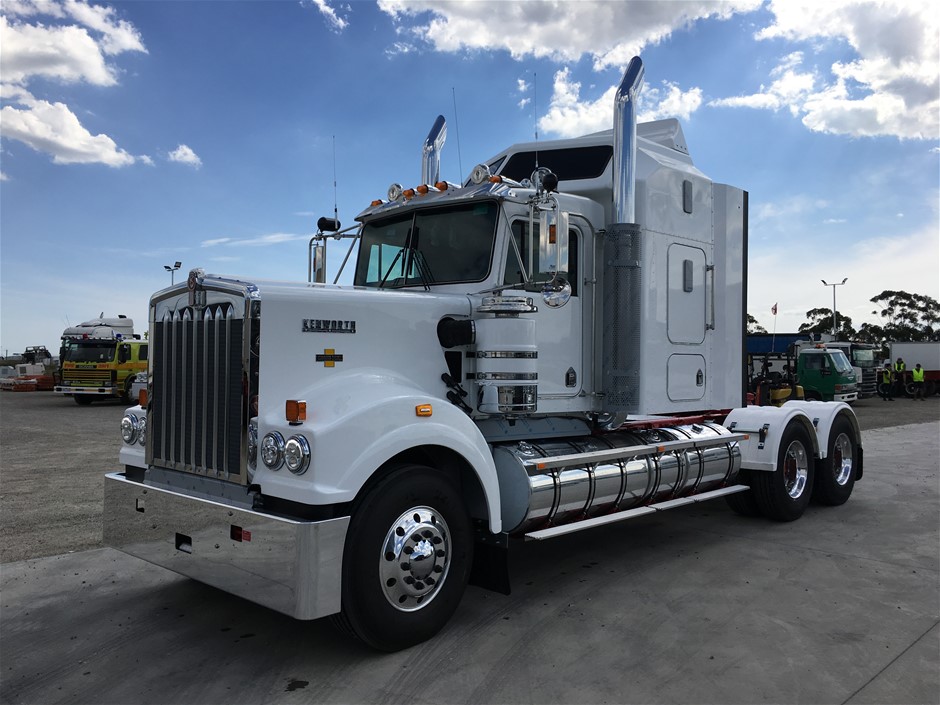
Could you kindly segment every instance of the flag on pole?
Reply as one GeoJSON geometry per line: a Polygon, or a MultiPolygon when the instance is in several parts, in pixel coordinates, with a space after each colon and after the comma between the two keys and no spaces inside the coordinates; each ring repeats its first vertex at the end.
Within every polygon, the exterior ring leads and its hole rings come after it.
{"type": "Polygon", "coordinates": [[[776,316],[777,314],[777,303],[775,303],[771,309],[772,315],[776,316]]]}

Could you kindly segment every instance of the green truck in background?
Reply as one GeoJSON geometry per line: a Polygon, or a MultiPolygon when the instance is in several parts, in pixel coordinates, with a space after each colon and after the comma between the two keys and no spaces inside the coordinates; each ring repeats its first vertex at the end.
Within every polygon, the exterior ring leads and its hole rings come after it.
{"type": "Polygon", "coordinates": [[[753,403],[760,405],[774,404],[779,405],[789,400],[803,399],[852,403],[858,399],[858,383],[857,376],[844,352],[840,349],[825,347],[823,343],[813,347],[790,345],[787,352],[749,352],[747,367],[748,389],[752,396],[753,403]]]}

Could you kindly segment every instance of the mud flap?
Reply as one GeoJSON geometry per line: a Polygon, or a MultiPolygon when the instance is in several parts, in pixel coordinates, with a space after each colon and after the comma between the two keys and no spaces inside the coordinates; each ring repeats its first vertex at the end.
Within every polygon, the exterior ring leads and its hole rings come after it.
{"type": "Polygon", "coordinates": [[[469,584],[488,590],[506,595],[511,594],[511,588],[509,570],[509,537],[507,533],[492,534],[482,522],[476,522],[475,529],[474,557],[469,580],[469,584]]]}

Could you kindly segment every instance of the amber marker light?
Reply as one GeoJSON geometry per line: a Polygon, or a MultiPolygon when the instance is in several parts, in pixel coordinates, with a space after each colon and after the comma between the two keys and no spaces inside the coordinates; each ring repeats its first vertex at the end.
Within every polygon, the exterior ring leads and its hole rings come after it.
{"type": "Polygon", "coordinates": [[[383,201],[380,199],[376,199],[371,202],[371,207],[375,207],[379,206],[383,204],[383,201]]]}
{"type": "Polygon", "coordinates": [[[498,175],[494,175],[488,178],[489,182],[497,184],[503,182],[503,180],[502,176],[498,175]]]}
{"type": "Polygon", "coordinates": [[[406,200],[412,199],[415,195],[415,190],[413,189],[405,189],[407,190],[403,191],[403,195],[406,200]]]}
{"type": "Polygon", "coordinates": [[[292,425],[296,425],[301,423],[307,419],[307,408],[306,401],[302,400],[287,400],[285,410],[286,420],[292,425]]]}
{"type": "Polygon", "coordinates": [[[444,181],[440,181],[435,184],[435,188],[442,192],[448,190],[448,183],[444,181]]]}
{"type": "Polygon", "coordinates": [[[420,404],[415,407],[416,416],[421,417],[428,417],[432,416],[433,410],[431,404],[420,404]]]}
{"type": "Polygon", "coordinates": [[[140,389],[138,396],[138,402],[141,407],[146,407],[148,402],[148,397],[146,389],[140,389]]]}
{"type": "Polygon", "coordinates": [[[416,189],[417,193],[421,195],[425,195],[429,193],[429,186],[425,184],[421,184],[423,185],[419,185],[416,189]]]}

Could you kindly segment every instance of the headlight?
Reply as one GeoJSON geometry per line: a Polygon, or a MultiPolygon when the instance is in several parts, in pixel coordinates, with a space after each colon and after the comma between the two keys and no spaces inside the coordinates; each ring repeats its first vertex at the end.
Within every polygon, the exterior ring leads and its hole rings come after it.
{"type": "Polygon", "coordinates": [[[138,443],[143,447],[146,443],[147,421],[146,417],[140,417],[138,420],[138,443]]]}
{"type": "Polygon", "coordinates": [[[257,436],[258,432],[256,419],[252,419],[249,423],[248,432],[248,465],[253,468],[256,467],[258,444],[258,440],[257,436]]]}
{"type": "Polygon", "coordinates": [[[269,468],[273,470],[279,469],[283,462],[285,444],[283,436],[277,432],[270,432],[263,437],[260,452],[263,463],[269,468]]]}
{"type": "Polygon", "coordinates": [[[284,447],[284,459],[288,469],[293,473],[299,475],[304,473],[309,466],[310,460],[310,447],[305,437],[300,435],[296,435],[288,439],[284,447]]]}
{"type": "Polygon", "coordinates": [[[137,440],[139,429],[139,423],[137,417],[131,414],[126,414],[121,421],[121,434],[125,443],[132,444],[137,440]]]}

